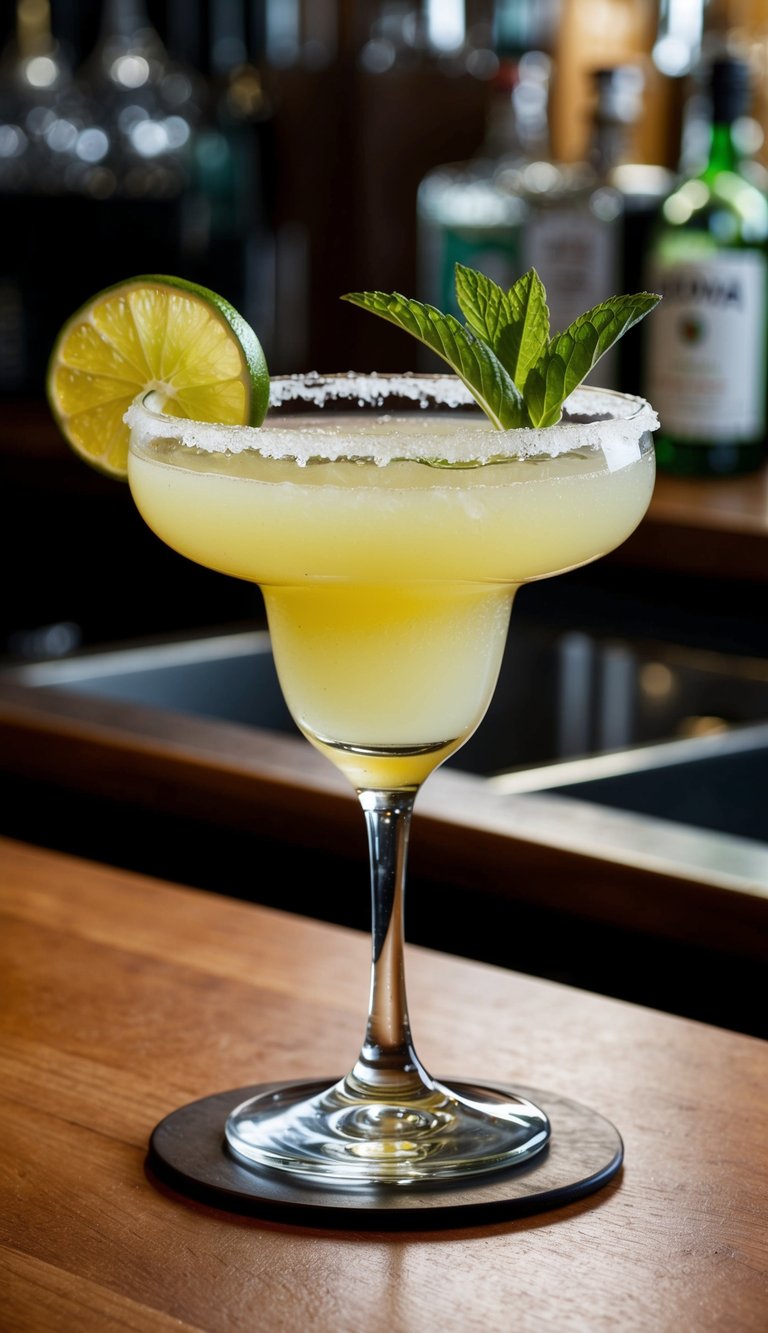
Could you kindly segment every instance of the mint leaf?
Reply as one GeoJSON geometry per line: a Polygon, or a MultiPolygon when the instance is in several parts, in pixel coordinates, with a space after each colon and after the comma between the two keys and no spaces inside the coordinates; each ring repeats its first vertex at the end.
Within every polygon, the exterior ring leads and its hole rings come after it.
{"type": "Polygon", "coordinates": [[[565,330],[550,337],[550,319],[544,286],[535,268],[522,275],[507,292],[490,278],[459,263],[455,267],[457,299],[466,327],[450,314],[416,300],[377,291],[349,293],[340,298],[376,314],[411,334],[442,358],[462,380],[496,428],[545,427],[559,422],[564,402],[622,335],[646,316],[662,297],[648,292],[612,297],[587,311],[565,330]]]}
{"type": "Polygon", "coordinates": [[[457,263],[455,267],[455,286],[458,305],[472,331],[495,350],[500,334],[512,322],[513,314],[508,294],[495,282],[484,274],[457,263]]]}
{"type": "Polygon", "coordinates": [[[449,364],[473,395],[495,426],[501,430],[530,424],[521,393],[488,344],[459,323],[454,316],[442,313],[434,307],[395,293],[372,292],[345,293],[342,299],[378,315],[413,335],[449,364]]]}
{"type": "Polygon", "coordinates": [[[456,264],[456,292],[459,306],[470,328],[489,344],[519,389],[524,393],[528,373],[542,355],[549,341],[550,321],[544,287],[536,271],[531,269],[519,279],[507,293],[497,284],[478,271],[456,264]]]}
{"type": "Polygon", "coordinates": [[[523,393],[532,367],[537,364],[547,345],[550,333],[550,317],[544,285],[535,270],[531,269],[519,279],[510,290],[509,296],[514,318],[501,335],[498,352],[502,361],[523,393]]]}
{"type": "Polygon", "coordinates": [[[561,333],[554,335],[526,380],[525,397],[532,423],[538,427],[555,424],[560,418],[563,402],[582,382],[601,358],[629,328],[636,324],[655,307],[661,297],[650,293],[639,293],[634,295],[613,297],[584,313],[561,333]]]}

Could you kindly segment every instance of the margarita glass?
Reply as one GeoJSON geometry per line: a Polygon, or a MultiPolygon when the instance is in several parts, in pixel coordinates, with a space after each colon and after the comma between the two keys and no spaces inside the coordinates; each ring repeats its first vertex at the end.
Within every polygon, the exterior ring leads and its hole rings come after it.
{"type": "Polygon", "coordinates": [[[273,1087],[232,1109],[225,1126],[226,1144],[240,1162],[346,1185],[458,1180],[526,1160],[544,1149],[552,1131],[546,1113],[522,1095],[469,1082],[446,1087],[423,1068],[411,1038],[404,973],[403,912],[407,849],[414,801],[424,780],[469,738],[483,718],[496,685],[515,593],[521,585],[581,566],[616,548],[641,521],[653,492],[655,413],[642,399],[585,387],[572,394],[560,425],[543,429],[495,430],[456,375],[365,375],[351,374],[273,378],[268,416],[260,428],[216,426],[165,416],[153,394],[130,407],[129,484],[144,521],[172,548],[206,567],[258,584],[263,592],[276,668],[287,705],[304,736],[345,774],[357,793],[367,825],[372,889],[372,967],[367,1027],[359,1056],[351,1071],[332,1086],[309,1083],[273,1087]]]}

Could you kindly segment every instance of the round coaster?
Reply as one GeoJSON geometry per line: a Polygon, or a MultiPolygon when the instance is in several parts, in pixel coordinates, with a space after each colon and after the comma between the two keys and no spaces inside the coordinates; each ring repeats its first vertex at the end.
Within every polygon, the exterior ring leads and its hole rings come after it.
{"type": "Polygon", "coordinates": [[[521,1164],[452,1183],[440,1182],[358,1187],[308,1183],[285,1172],[247,1166],[234,1159],[224,1141],[224,1125],[229,1112],[243,1100],[282,1085],[264,1084],[220,1093],[192,1102],[167,1115],[153,1130],[146,1163],[149,1176],[183,1196],[220,1209],[309,1226],[399,1228],[469,1226],[518,1217],[562,1207],[601,1189],[618,1173],[623,1161],[623,1142],[615,1126],[593,1110],[553,1093],[522,1087],[494,1089],[527,1097],[548,1114],[552,1128],[551,1142],[541,1153],[521,1164]]]}

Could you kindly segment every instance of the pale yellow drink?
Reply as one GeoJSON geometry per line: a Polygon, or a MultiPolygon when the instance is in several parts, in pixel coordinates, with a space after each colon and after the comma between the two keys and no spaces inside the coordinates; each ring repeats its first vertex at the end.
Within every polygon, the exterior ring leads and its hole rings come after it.
{"type": "MultiPolygon", "coordinates": [[[[302,732],[360,787],[416,786],[475,730],[491,700],[504,648],[513,596],[520,584],[575,568],[612,550],[630,534],[645,513],[653,487],[654,458],[649,436],[637,430],[611,448],[603,427],[592,445],[587,432],[569,441],[567,430],[551,437],[560,447],[550,457],[538,439],[520,439],[524,458],[437,467],[404,455],[426,459],[481,458],[512,451],[513,437],[541,437],[545,432],[495,432],[485,418],[434,412],[371,419],[370,407],[363,416],[334,416],[332,411],[268,422],[259,430],[229,434],[236,451],[217,452],[154,434],[149,413],[134,436],[128,472],[132,494],[145,521],[170,546],[201,565],[259,584],[263,590],[276,665],[287,704],[302,732]],[[330,460],[298,462],[256,452],[260,447],[308,458],[326,452],[330,460]],[[379,454],[379,464],[331,455],[355,450],[379,454]]],[[[207,441],[183,425],[179,433],[207,441]]]]}

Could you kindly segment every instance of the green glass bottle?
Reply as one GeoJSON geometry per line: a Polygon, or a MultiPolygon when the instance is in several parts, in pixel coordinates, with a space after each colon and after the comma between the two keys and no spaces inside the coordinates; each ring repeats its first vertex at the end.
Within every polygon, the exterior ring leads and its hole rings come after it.
{"type": "Polygon", "coordinates": [[[747,113],[750,101],[750,70],[744,59],[723,55],[712,61],[708,77],[712,117],[710,156],[703,171],[682,181],[665,199],[650,239],[647,286],[663,296],[645,340],[644,392],[659,414],[661,426],[656,441],[658,468],[679,474],[721,476],[759,469],[766,457],[766,354],[768,311],[768,198],[745,176],[733,126],[747,113]]]}

